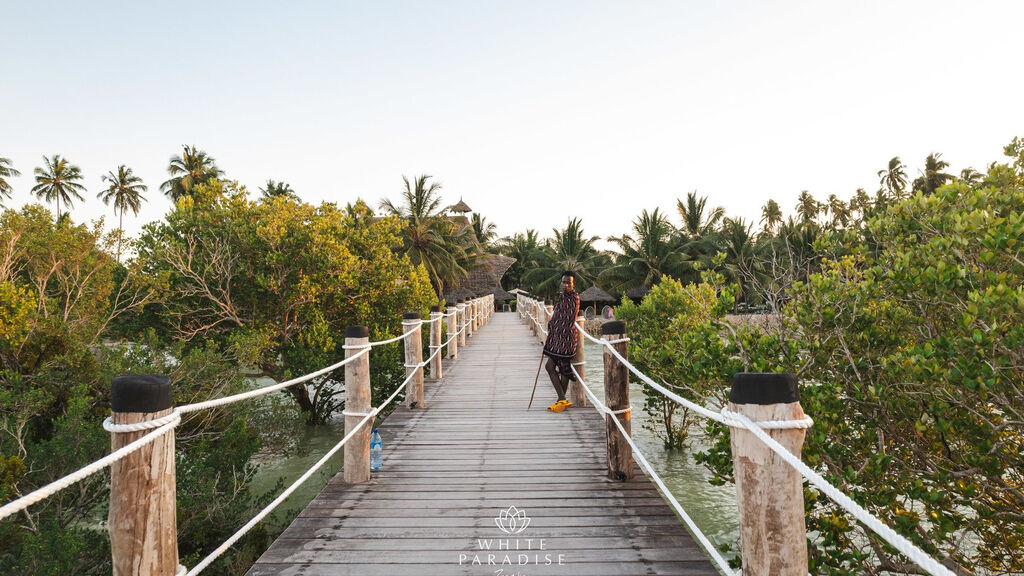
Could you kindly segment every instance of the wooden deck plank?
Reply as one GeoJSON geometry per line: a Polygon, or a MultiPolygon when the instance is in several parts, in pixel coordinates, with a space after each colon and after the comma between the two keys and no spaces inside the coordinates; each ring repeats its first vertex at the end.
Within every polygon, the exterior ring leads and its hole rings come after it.
{"type": "Polygon", "coordinates": [[[574,408],[560,415],[544,410],[554,397],[549,383],[541,381],[532,411],[525,410],[541,347],[515,314],[498,314],[459,350],[460,359],[445,364],[445,379],[426,383],[425,407],[415,410],[400,407],[379,428],[385,444],[384,469],[363,485],[345,485],[339,472],[248,571],[249,576],[290,575],[497,575],[600,575],[665,574],[710,576],[718,573],[644,474],[626,483],[606,478],[604,423],[592,408],[574,408]],[[507,535],[494,524],[499,511],[514,505],[532,519],[520,534],[507,535]],[[513,550],[486,549],[502,541],[513,550]],[[517,543],[533,550],[514,550],[517,543]],[[548,565],[543,555],[555,558],[548,565]]]}

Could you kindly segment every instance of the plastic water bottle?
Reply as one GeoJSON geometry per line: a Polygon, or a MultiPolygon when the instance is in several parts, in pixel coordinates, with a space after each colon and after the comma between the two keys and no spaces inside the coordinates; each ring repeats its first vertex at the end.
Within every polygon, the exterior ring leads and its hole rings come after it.
{"type": "Polygon", "coordinates": [[[382,454],[383,450],[381,437],[378,432],[378,429],[374,429],[370,441],[370,463],[371,471],[377,471],[382,469],[382,454]]]}

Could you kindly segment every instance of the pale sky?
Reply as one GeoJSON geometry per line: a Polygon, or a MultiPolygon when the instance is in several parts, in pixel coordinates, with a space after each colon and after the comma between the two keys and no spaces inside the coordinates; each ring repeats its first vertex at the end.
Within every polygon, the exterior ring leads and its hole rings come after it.
{"type": "Polygon", "coordinates": [[[1019,34],[1024,2],[875,1],[871,2],[580,2],[523,2],[23,2],[4,5],[0,43],[5,62],[0,77],[0,157],[9,157],[22,176],[11,181],[16,193],[6,206],[25,204],[43,155],[61,154],[82,168],[89,193],[72,214],[77,222],[104,216],[116,226],[113,210],[97,200],[102,175],[125,163],[149,184],[148,200],[138,218],[125,217],[129,234],[167,213],[171,203],[158,192],[170,157],[192,143],[215,157],[220,168],[255,192],[268,178],[288,182],[307,202],[397,199],[403,175],[430,174],[443,184],[447,204],[463,199],[507,235],[533,227],[546,236],[577,216],[589,235],[622,235],[642,209],[663,208],[678,223],[674,201],[694,189],[731,214],[757,222],[763,202],[774,197],[790,215],[800,190],[807,189],[819,199],[879,188],[876,172],[898,154],[915,177],[928,152],[941,152],[953,171],[1002,159],[1001,147],[1024,132],[1019,34]]]}

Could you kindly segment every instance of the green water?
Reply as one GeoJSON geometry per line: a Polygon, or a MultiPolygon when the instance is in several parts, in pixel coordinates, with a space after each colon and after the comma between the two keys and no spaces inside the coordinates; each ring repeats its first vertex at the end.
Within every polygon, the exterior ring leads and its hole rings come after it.
{"type": "MultiPolygon", "coordinates": [[[[738,520],[734,485],[730,484],[718,487],[710,485],[707,481],[709,474],[701,467],[695,464],[688,453],[679,451],[665,451],[660,440],[642,426],[647,420],[641,409],[644,403],[643,389],[634,381],[631,385],[631,404],[638,409],[633,416],[633,432],[635,441],[647,459],[680,503],[701,529],[717,546],[738,540],[738,520]]],[[[303,447],[302,454],[263,463],[253,481],[253,487],[257,493],[271,490],[281,481],[288,485],[300,476],[343,437],[343,418],[339,417],[324,426],[303,428],[300,432],[303,436],[297,444],[303,447]]],[[[329,461],[282,504],[268,520],[272,529],[282,530],[323,488],[340,469],[343,461],[343,451],[339,451],[329,461]]],[[[602,377],[602,355],[599,347],[588,342],[585,352],[590,373],[598,378],[602,377]]],[[[603,398],[603,381],[588,381],[598,398],[603,398]]],[[[383,449],[387,450],[387,438],[383,449]]]]}

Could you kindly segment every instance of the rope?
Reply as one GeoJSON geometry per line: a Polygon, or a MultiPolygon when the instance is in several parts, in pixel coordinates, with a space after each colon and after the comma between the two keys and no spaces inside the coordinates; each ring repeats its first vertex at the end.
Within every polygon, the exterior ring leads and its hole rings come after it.
{"type": "MultiPolygon", "coordinates": [[[[654,470],[624,428],[617,417],[610,418],[619,430],[622,436],[630,446],[638,462],[680,516],[701,545],[723,573],[729,576],[741,576],[730,568],[728,563],[697,525],[666,486],[660,477],[654,470]]],[[[598,411],[608,415],[614,413],[597,398],[583,380],[575,369],[571,367],[584,391],[598,411]]]]}
{"type": "Polygon", "coordinates": [[[180,413],[174,411],[162,417],[147,421],[129,424],[114,424],[111,417],[108,417],[103,421],[102,426],[106,431],[114,433],[123,433],[138,432],[158,428],[173,421],[177,423],[180,419],[180,413]]]}
{"type": "MultiPolygon", "coordinates": [[[[682,397],[654,381],[634,366],[616,350],[610,345],[612,341],[595,338],[577,325],[577,329],[588,339],[607,348],[617,359],[646,384],[670,399],[703,416],[731,427],[743,427],[743,422],[726,415],[721,412],[716,412],[682,397]]],[[[784,421],[763,421],[757,422],[758,426],[765,429],[793,429],[810,428],[813,424],[813,419],[808,416],[801,419],[784,421]]]]}
{"type": "Polygon", "coordinates": [[[158,428],[127,445],[96,461],[82,468],[5,505],[0,508],[0,520],[19,512],[38,502],[99,471],[151,443],[164,434],[173,430],[180,421],[180,414],[172,412],[173,419],[158,428]]]}
{"type": "Polygon", "coordinates": [[[312,379],[335,370],[339,368],[369,352],[369,348],[364,348],[359,352],[339,362],[327,367],[300,377],[277,384],[260,388],[254,390],[217,399],[181,406],[176,409],[177,412],[186,413],[215,407],[265,395],[312,379]]]}

